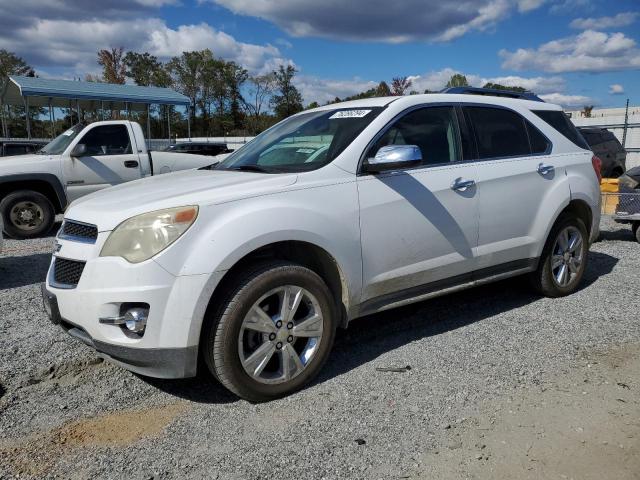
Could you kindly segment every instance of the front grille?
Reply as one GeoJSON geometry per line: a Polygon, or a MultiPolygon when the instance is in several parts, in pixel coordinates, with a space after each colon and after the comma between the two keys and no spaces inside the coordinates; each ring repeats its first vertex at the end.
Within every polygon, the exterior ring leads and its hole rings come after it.
{"type": "Polygon", "coordinates": [[[72,240],[89,242],[93,243],[96,241],[98,234],[98,230],[96,226],[82,223],[71,220],[65,220],[62,228],[61,237],[72,240]]]}
{"type": "Polygon", "coordinates": [[[68,287],[75,287],[78,283],[83,272],[85,262],[69,260],[57,257],[54,262],[53,273],[53,278],[56,284],[68,287]]]}

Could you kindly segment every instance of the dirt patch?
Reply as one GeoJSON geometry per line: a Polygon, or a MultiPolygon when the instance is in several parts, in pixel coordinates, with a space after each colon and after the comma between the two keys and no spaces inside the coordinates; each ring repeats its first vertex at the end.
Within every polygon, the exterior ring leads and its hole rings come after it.
{"type": "Polygon", "coordinates": [[[62,380],[66,377],[76,377],[95,367],[104,365],[104,360],[99,357],[95,357],[84,360],[68,361],[49,365],[48,367],[37,372],[25,379],[23,386],[30,386],[51,381],[58,381],[62,380]]]}
{"type": "Polygon", "coordinates": [[[174,404],[140,410],[119,411],[102,416],[68,423],[43,434],[12,440],[10,445],[0,442],[0,463],[10,466],[15,475],[38,477],[47,473],[62,455],[79,448],[92,447],[119,447],[132,444],[141,439],[159,436],[170,423],[188,407],[186,401],[174,404]]]}
{"type": "Polygon", "coordinates": [[[581,366],[555,378],[545,378],[541,386],[526,388],[502,404],[485,406],[478,414],[446,429],[448,440],[437,449],[424,454],[421,462],[427,467],[413,477],[422,478],[457,479],[461,478],[486,479],[534,479],[546,478],[569,479],[640,479],[640,344],[626,346],[604,353],[585,354],[581,366]]]}

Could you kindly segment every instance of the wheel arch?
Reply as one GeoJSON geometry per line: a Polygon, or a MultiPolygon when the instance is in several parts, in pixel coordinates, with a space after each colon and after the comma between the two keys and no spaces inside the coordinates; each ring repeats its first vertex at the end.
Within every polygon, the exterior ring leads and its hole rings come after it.
{"type": "Polygon", "coordinates": [[[67,197],[63,187],[60,181],[54,174],[24,174],[8,175],[0,177],[0,200],[14,191],[23,190],[31,190],[40,193],[49,199],[54,207],[55,213],[62,213],[67,205],[67,197]]]}

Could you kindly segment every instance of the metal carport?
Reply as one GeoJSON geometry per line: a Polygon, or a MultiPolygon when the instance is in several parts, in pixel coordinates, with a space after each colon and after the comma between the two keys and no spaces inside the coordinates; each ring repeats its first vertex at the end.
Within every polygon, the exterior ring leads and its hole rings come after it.
{"type": "MultiPolygon", "coordinates": [[[[156,104],[161,105],[190,107],[190,98],[169,88],[151,87],[93,82],[86,82],[18,76],[10,76],[0,88],[0,113],[4,118],[5,112],[5,105],[24,106],[28,135],[31,139],[30,117],[26,114],[30,107],[48,107],[50,120],[53,126],[54,118],[53,108],[75,108],[78,113],[81,107],[86,110],[100,109],[104,117],[104,110],[147,111],[147,135],[150,140],[150,105],[156,104]]],[[[190,115],[187,111],[188,133],[190,138],[190,115]]],[[[167,116],[170,138],[170,112],[167,116]]],[[[2,132],[5,137],[7,132],[2,132]]]]}

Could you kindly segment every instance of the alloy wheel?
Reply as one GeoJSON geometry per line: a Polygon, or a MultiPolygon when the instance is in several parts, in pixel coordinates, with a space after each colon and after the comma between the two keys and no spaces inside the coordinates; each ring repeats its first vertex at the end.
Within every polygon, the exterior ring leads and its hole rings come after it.
{"type": "Polygon", "coordinates": [[[575,281],[579,274],[582,265],[584,254],[584,241],[582,233],[575,226],[568,226],[559,232],[552,250],[551,263],[552,276],[555,283],[559,286],[564,288],[569,286],[575,281]]]}

